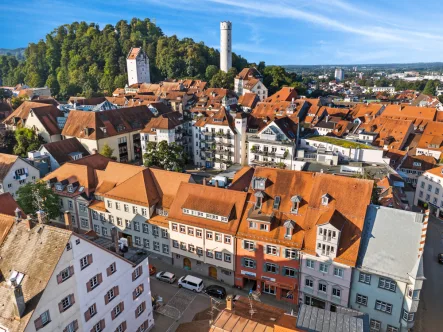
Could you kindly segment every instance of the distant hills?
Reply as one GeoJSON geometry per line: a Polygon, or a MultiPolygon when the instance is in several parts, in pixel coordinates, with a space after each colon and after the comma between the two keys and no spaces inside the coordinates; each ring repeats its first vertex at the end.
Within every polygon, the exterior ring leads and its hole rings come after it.
{"type": "Polygon", "coordinates": [[[24,59],[24,55],[25,49],[24,47],[22,48],[10,49],[0,48],[0,55],[13,55],[18,59],[24,59]]]}
{"type": "Polygon", "coordinates": [[[429,63],[420,62],[416,63],[397,63],[375,64],[358,64],[336,65],[332,64],[324,65],[283,65],[282,67],[291,72],[299,72],[305,70],[323,70],[338,67],[338,68],[351,69],[356,66],[358,71],[378,70],[383,71],[391,70],[398,71],[439,71],[443,70],[443,62],[435,62],[429,63]]]}

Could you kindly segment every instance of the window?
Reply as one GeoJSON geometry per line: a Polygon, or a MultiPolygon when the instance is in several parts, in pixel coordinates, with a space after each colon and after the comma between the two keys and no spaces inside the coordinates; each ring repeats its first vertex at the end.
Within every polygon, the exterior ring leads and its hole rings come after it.
{"type": "Polygon", "coordinates": [[[207,230],[206,235],[206,239],[212,240],[213,238],[213,233],[212,232],[208,232],[207,230]]]}
{"type": "Polygon", "coordinates": [[[143,233],[149,234],[149,226],[148,224],[144,224],[142,225],[143,233]]]}
{"type": "Polygon", "coordinates": [[[117,218],[117,224],[118,226],[122,226],[122,218],[118,217],[117,218]]]}
{"type": "Polygon", "coordinates": [[[137,214],[138,212],[138,210],[136,206],[133,206],[133,214],[137,214]]]}
{"type": "Polygon", "coordinates": [[[107,206],[108,208],[112,208],[112,202],[108,200],[107,202],[107,206]]]}
{"type": "Polygon", "coordinates": [[[428,191],[432,191],[432,185],[430,184],[428,184],[428,191]]]}
{"type": "Polygon", "coordinates": [[[386,332],[397,332],[399,331],[398,328],[394,327],[390,325],[388,325],[387,328],[386,332]]]}
{"type": "Polygon", "coordinates": [[[141,238],[137,236],[135,236],[135,245],[136,245],[140,246],[141,244],[141,238]]]}
{"type": "Polygon", "coordinates": [[[106,296],[109,303],[112,299],[114,299],[116,295],[115,296],[115,292],[114,288],[111,288],[106,294],[106,296]]]}
{"type": "Polygon", "coordinates": [[[321,263],[320,264],[319,270],[324,273],[328,273],[328,270],[329,266],[327,264],[321,263]]]}
{"type": "Polygon", "coordinates": [[[98,213],[96,211],[92,211],[92,213],[93,219],[98,220],[98,213]]]}
{"type": "Polygon", "coordinates": [[[72,304],[71,299],[71,295],[68,296],[62,299],[61,304],[62,311],[64,311],[68,309],[72,304]]]}
{"type": "Polygon", "coordinates": [[[220,242],[222,242],[222,235],[219,233],[215,233],[215,241],[220,242]]]}
{"type": "Polygon", "coordinates": [[[408,286],[408,294],[407,292],[408,297],[413,299],[414,300],[419,300],[420,290],[412,290],[414,289],[410,286],[408,286]]]}
{"type": "Polygon", "coordinates": [[[175,223],[170,224],[172,225],[172,231],[177,231],[178,229],[178,225],[175,223]]]}
{"type": "Polygon", "coordinates": [[[231,244],[231,236],[229,236],[225,235],[224,238],[225,245],[226,244],[231,244]]]}
{"type": "Polygon", "coordinates": [[[134,221],[133,225],[134,223],[134,230],[136,231],[140,231],[140,226],[139,222],[134,221]]]}
{"type": "Polygon", "coordinates": [[[129,212],[129,206],[126,204],[124,204],[124,210],[125,212],[129,212]]]}
{"type": "Polygon", "coordinates": [[[272,273],[276,273],[274,274],[278,273],[278,266],[275,264],[269,263],[265,263],[265,272],[272,273]]]}
{"type": "Polygon", "coordinates": [[[115,318],[116,317],[121,313],[121,303],[118,304],[118,305],[113,308],[112,316],[115,318]]]}
{"type": "Polygon", "coordinates": [[[99,236],[100,234],[100,226],[99,225],[95,225],[94,223],[94,230],[99,236]]]}
{"type": "Polygon", "coordinates": [[[224,261],[230,263],[231,263],[231,254],[224,253],[224,261]]]}
{"type": "Polygon", "coordinates": [[[203,254],[203,249],[199,247],[197,247],[197,254],[198,256],[202,256],[203,254]]]}
{"type": "Polygon", "coordinates": [[[165,229],[160,230],[162,231],[162,238],[163,238],[167,239],[168,237],[168,231],[165,229]]]}
{"type": "Polygon", "coordinates": [[[159,235],[159,230],[158,226],[152,226],[152,233],[154,237],[158,237],[159,235]]]}
{"type": "Polygon", "coordinates": [[[421,181],[420,188],[424,188],[425,187],[425,183],[423,181],[422,183],[421,181]]]}
{"type": "Polygon", "coordinates": [[[102,234],[103,236],[107,236],[107,228],[106,227],[102,227],[102,234]]]}
{"type": "Polygon", "coordinates": [[[257,224],[255,222],[251,222],[250,220],[249,224],[249,228],[255,229],[256,227],[257,229],[257,224]]]}
{"type": "Polygon", "coordinates": [[[375,309],[379,311],[384,312],[390,314],[392,313],[392,305],[382,301],[377,300],[375,305],[375,309]]]}
{"type": "Polygon", "coordinates": [[[371,319],[370,322],[370,330],[373,331],[380,331],[381,329],[381,322],[373,319],[371,319]]]}
{"type": "Polygon", "coordinates": [[[336,276],[342,278],[343,278],[343,273],[344,275],[343,269],[335,267],[334,268],[334,276],[336,276]]]}
{"type": "Polygon", "coordinates": [[[307,259],[306,262],[306,266],[309,268],[314,269],[314,264],[315,264],[313,260],[307,259]]]}
{"type": "Polygon", "coordinates": [[[296,269],[288,267],[284,267],[283,270],[283,275],[287,277],[291,277],[293,278],[297,277],[296,272],[297,272],[296,269]]]}
{"type": "Polygon", "coordinates": [[[318,285],[318,289],[321,293],[322,292],[326,293],[327,289],[327,288],[326,284],[325,284],[321,282],[320,281],[318,285]]]}
{"type": "Polygon", "coordinates": [[[153,242],[153,246],[154,244],[153,249],[156,251],[160,251],[160,246],[159,242],[155,241],[153,242]]]}
{"type": "Polygon", "coordinates": [[[198,229],[196,231],[196,235],[198,238],[202,238],[202,230],[198,229]]]}
{"type": "Polygon", "coordinates": [[[269,225],[265,224],[260,224],[260,230],[265,231],[269,231],[269,225]]]}
{"type": "Polygon", "coordinates": [[[222,253],[217,251],[215,251],[215,259],[220,260],[222,260],[222,253]]]}
{"type": "MultiPolygon", "coordinates": [[[[146,248],[150,248],[150,243],[149,239],[143,239],[143,246],[146,248]]],[[[178,244],[177,242],[177,246],[178,248],[178,244]]]]}
{"type": "Polygon", "coordinates": [[[136,312],[137,318],[142,312],[143,314],[143,312],[145,308],[145,304],[144,302],[138,306],[136,310],[136,312]]]}
{"type": "Polygon", "coordinates": [[[87,255],[80,259],[80,266],[82,270],[88,266],[92,263],[92,255],[87,255]]]}
{"type": "Polygon", "coordinates": [[[305,279],[305,286],[311,288],[313,288],[313,280],[309,279],[305,279]]]}
{"type": "Polygon", "coordinates": [[[290,259],[298,259],[298,251],[295,249],[287,249],[289,248],[285,249],[285,258],[290,259]]]}
{"type": "Polygon", "coordinates": [[[194,234],[194,228],[190,227],[188,227],[187,231],[188,229],[188,235],[193,236],[194,234]]]}
{"type": "Polygon", "coordinates": [[[69,267],[61,271],[60,276],[61,274],[61,280],[64,281],[70,277],[71,275],[71,271],[69,267]]]}
{"type": "Polygon", "coordinates": [[[255,245],[254,242],[246,240],[244,240],[243,243],[244,249],[248,250],[252,250],[251,251],[255,249],[255,245]]]}
{"type": "Polygon", "coordinates": [[[332,291],[332,295],[339,298],[341,297],[341,290],[337,288],[333,288],[332,291]]]}
{"type": "Polygon", "coordinates": [[[115,202],[115,206],[117,210],[120,210],[120,203],[119,202],[115,202]]]}
{"type": "Polygon", "coordinates": [[[131,222],[130,221],[126,219],[125,222],[126,227],[127,229],[131,229],[131,222]]]}
{"type": "Polygon", "coordinates": [[[379,278],[379,282],[378,287],[381,288],[394,292],[396,291],[396,283],[394,280],[383,278],[379,278]]]}
{"type": "Polygon", "coordinates": [[[207,249],[206,252],[206,256],[209,258],[213,258],[213,252],[211,250],[207,249]]]}
{"type": "Polygon", "coordinates": [[[266,248],[266,254],[271,255],[277,256],[278,254],[278,248],[275,246],[267,245],[266,248]]]}
{"type": "Polygon", "coordinates": [[[96,332],[100,332],[102,331],[101,322],[102,321],[98,322],[98,323],[94,325],[93,330],[96,332]]]}
{"type": "Polygon", "coordinates": [[[68,324],[64,330],[64,331],[69,332],[75,332],[78,328],[78,321],[76,320],[74,321],[73,321],[69,324],[68,324]]]}
{"type": "Polygon", "coordinates": [[[98,286],[99,285],[98,276],[99,275],[96,275],[89,280],[89,285],[91,290],[98,286]]]}
{"type": "Polygon", "coordinates": [[[366,283],[366,284],[370,284],[371,282],[371,275],[361,272],[360,273],[359,278],[359,282],[366,283]]]}
{"type": "Polygon", "coordinates": [[[244,267],[251,268],[251,269],[255,269],[255,260],[247,258],[245,258],[244,257],[243,262],[244,267]]]}
{"type": "Polygon", "coordinates": [[[402,317],[404,321],[410,322],[414,321],[414,317],[415,313],[410,313],[407,311],[403,309],[402,317]]]}
{"type": "Polygon", "coordinates": [[[117,264],[113,263],[108,267],[110,273],[108,274],[110,275],[116,272],[116,265],[117,264]]]}
{"type": "Polygon", "coordinates": [[[169,254],[169,245],[165,244],[163,244],[162,247],[163,253],[168,254],[169,254]]]}
{"type": "Polygon", "coordinates": [[[357,294],[356,299],[356,303],[366,306],[367,306],[368,299],[367,296],[361,295],[362,294],[357,294]]]}
{"type": "Polygon", "coordinates": [[[50,322],[50,319],[49,310],[48,310],[44,312],[40,315],[40,321],[41,319],[42,326],[44,326],[50,322]]]}
{"type": "Polygon", "coordinates": [[[147,209],[143,208],[141,209],[142,213],[142,216],[147,216],[147,209]]]}

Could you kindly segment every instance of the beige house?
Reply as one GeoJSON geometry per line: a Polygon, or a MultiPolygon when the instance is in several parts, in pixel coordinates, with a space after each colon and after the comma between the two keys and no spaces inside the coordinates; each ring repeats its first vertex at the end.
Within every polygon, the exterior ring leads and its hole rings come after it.
{"type": "Polygon", "coordinates": [[[39,170],[19,156],[6,154],[0,154],[0,194],[5,193],[9,193],[15,198],[18,189],[27,183],[37,181],[40,177],[39,170]]]}

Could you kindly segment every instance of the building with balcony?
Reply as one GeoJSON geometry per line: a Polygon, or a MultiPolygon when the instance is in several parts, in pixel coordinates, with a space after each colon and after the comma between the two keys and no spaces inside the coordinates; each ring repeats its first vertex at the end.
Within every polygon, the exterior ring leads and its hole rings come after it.
{"type": "Polygon", "coordinates": [[[246,151],[246,131],[247,119],[245,113],[237,113],[231,114],[224,106],[220,110],[212,112],[205,112],[206,115],[201,114],[193,119],[192,135],[193,159],[195,165],[209,168],[226,169],[234,163],[240,164],[244,163],[246,151]]]}
{"type": "Polygon", "coordinates": [[[33,183],[40,179],[40,173],[38,169],[24,159],[18,156],[14,155],[4,154],[0,153],[0,194],[5,193],[9,193],[15,198],[17,197],[17,193],[18,189],[27,183],[33,183]]]}
{"type": "Polygon", "coordinates": [[[247,193],[202,185],[181,183],[170,209],[168,219],[172,245],[171,248],[173,264],[178,267],[224,282],[230,285],[234,285],[235,257],[235,237],[246,203],[247,193]]]}
{"type": "Polygon", "coordinates": [[[237,95],[241,96],[247,93],[253,93],[258,95],[260,101],[264,101],[268,96],[268,90],[263,83],[263,76],[256,68],[252,67],[253,68],[245,68],[235,77],[234,82],[234,89],[237,95]]]}
{"type": "Polygon", "coordinates": [[[272,167],[276,167],[288,169],[292,169],[292,164],[296,148],[296,144],[298,133],[298,125],[288,117],[273,120],[254,135],[250,134],[248,137],[249,154],[248,155],[248,165],[254,165],[272,167]]]}
{"type": "Polygon", "coordinates": [[[372,331],[388,331],[392,332],[409,331],[413,328],[416,314],[420,299],[420,293],[425,279],[423,265],[423,252],[426,236],[429,211],[424,215],[407,211],[371,205],[368,209],[364,226],[357,265],[352,277],[351,292],[349,302],[350,307],[368,314],[372,331]],[[392,233],[399,240],[392,246],[392,233]]]}
{"type": "Polygon", "coordinates": [[[60,225],[64,225],[68,218],[74,231],[78,233],[84,233],[92,230],[91,214],[88,208],[94,197],[93,194],[98,184],[97,173],[106,169],[109,163],[116,164],[112,159],[107,158],[99,154],[95,154],[80,159],[76,161],[67,162],[52,172],[46,175],[43,179],[59,198],[60,214],[59,218],[50,221],[60,225]]]}
{"type": "Polygon", "coordinates": [[[119,241],[103,241],[98,237],[78,235],[67,229],[62,229],[25,219],[15,221],[11,216],[13,221],[0,249],[0,271],[3,277],[0,286],[0,304],[2,308],[0,318],[0,329],[4,331],[43,331],[146,331],[154,325],[152,310],[148,259],[146,253],[140,252],[119,241]]]}
{"type": "Polygon", "coordinates": [[[92,226],[95,233],[106,238],[111,238],[111,231],[114,226],[127,241],[130,246],[154,253],[170,262],[171,256],[169,224],[167,218],[173,201],[181,182],[188,182],[192,181],[191,175],[176,172],[166,171],[160,169],[114,163],[110,163],[106,170],[98,174],[98,186],[94,193],[95,200],[88,206],[92,216],[92,226]]]}

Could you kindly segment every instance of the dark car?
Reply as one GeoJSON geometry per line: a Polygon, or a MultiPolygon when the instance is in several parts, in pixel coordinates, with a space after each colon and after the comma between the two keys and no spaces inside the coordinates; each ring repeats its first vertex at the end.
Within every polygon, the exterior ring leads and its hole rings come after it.
{"type": "Polygon", "coordinates": [[[216,285],[210,285],[204,289],[204,293],[208,294],[209,296],[214,297],[221,299],[224,299],[226,296],[226,289],[223,287],[216,285]]]}
{"type": "Polygon", "coordinates": [[[438,262],[441,264],[443,264],[443,253],[439,253],[438,256],[438,262]]]}

